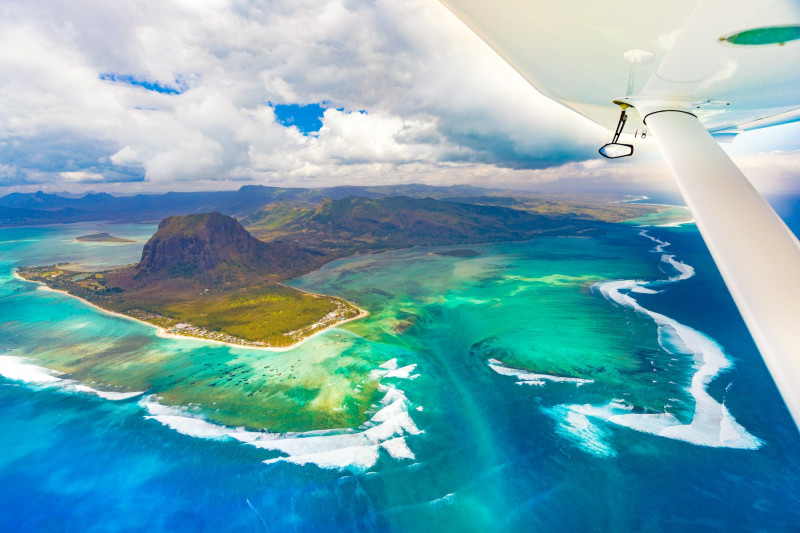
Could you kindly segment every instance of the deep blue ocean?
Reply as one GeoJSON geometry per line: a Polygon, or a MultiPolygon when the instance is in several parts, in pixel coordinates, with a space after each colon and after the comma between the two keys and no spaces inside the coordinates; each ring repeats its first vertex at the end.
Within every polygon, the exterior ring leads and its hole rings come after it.
{"type": "MultiPolygon", "coordinates": [[[[387,390],[402,391],[403,403],[393,404],[413,421],[399,431],[404,445],[391,453],[385,442],[332,454],[326,446],[296,455],[185,428],[147,407],[149,388],[140,396],[113,401],[78,389],[10,374],[0,378],[0,531],[509,531],[718,532],[800,531],[800,437],[694,225],[642,228],[621,225],[604,236],[590,239],[550,238],[524,243],[470,246],[480,257],[437,256],[438,249],[415,249],[341,260],[292,283],[301,288],[349,297],[371,312],[369,318],[322,334],[294,353],[315,373],[346,357],[372,372],[387,390]],[[691,380],[705,363],[672,336],[681,324],[701,333],[724,362],[702,390],[691,392],[691,380]],[[658,319],[613,301],[633,296],[638,305],[679,325],[658,327],[658,319]],[[696,415],[702,402],[725,414],[703,422],[696,415]],[[681,426],[677,439],[659,435],[660,424],[681,426]],[[627,280],[615,294],[609,280],[627,280]]],[[[11,276],[14,266],[71,262],[96,267],[135,262],[154,226],[84,225],[0,229],[0,356],[45,367],[47,361],[80,359],[86,353],[140,350],[169,359],[182,351],[207,351],[200,342],[158,339],[148,326],[105,315],[67,296],[46,292],[11,276]],[[114,247],[75,243],[75,236],[99,229],[140,243],[114,247]]],[[[273,355],[217,346],[224,357],[268,359],[273,355]]],[[[796,204],[789,202],[780,209],[796,225],[796,204]]],[[[344,380],[349,363],[330,373],[344,380]]],[[[376,427],[378,414],[364,427],[376,427]]]]}

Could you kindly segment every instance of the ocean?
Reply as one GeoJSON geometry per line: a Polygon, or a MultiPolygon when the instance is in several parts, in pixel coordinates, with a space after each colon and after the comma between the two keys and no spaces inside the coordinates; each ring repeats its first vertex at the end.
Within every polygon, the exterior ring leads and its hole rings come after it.
{"type": "Polygon", "coordinates": [[[270,352],[158,337],[152,327],[99,312],[75,299],[12,277],[14,266],[71,262],[91,269],[136,262],[153,225],[82,224],[0,230],[0,528],[4,531],[633,531],[797,531],[800,520],[800,434],[791,419],[694,225],[643,227],[620,224],[599,238],[545,238],[523,243],[418,248],[343,259],[290,283],[301,289],[346,297],[371,313],[367,318],[331,330],[288,352],[270,352]],[[110,245],[76,242],[75,236],[100,230],[139,242],[110,245]],[[341,420],[356,420],[353,427],[341,428],[341,420]]]}

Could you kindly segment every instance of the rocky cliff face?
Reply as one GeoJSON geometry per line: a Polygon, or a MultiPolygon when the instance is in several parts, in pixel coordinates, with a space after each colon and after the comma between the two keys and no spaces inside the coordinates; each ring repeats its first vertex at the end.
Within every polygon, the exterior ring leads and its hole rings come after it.
{"type": "Polygon", "coordinates": [[[280,243],[264,243],[251,236],[236,219],[216,212],[191,215],[168,217],[161,222],[157,231],[145,245],[140,263],[132,270],[133,277],[138,280],[173,278],[189,278],[199,276],[214,276],[225,279],[230,279],[245,275],[271,275],[282,278],[304,270],[315,257],[292,244],[280,243]]]}

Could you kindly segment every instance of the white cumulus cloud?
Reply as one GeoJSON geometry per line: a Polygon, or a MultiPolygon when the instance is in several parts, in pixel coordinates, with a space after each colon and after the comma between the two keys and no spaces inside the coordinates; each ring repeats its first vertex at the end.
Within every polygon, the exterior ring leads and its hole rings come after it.
{"type": "MultiPolygon", "coordinates": [[[[244,183],[319,185],[411,182],[495,184],[532,187],[541,182],[583,177],[619,179],[635,174],[635,167],[597,163],[596,148],[608,139],[608,132],[540,95],[437,1],[429,0],[141,0],[120,3],[95,0],[5,0],[0,7],[0,159],[0,192],[106,183],[121,191],[235,187],[244,183]],[[308,135],[275,119],[275,105],[318,104],[324,108],[319,131],[308,135]]],[[[644,157],[637,179],[647,179],[651,166],[644,157]]]]}

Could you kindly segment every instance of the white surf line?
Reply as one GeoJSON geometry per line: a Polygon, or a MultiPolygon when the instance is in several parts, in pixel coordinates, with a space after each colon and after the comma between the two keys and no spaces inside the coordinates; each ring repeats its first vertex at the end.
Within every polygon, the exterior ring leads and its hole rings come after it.
{"type": "Polygon", "coordinates": [[[400,368],[398,368],[397,358],[393,358],[380,365],[378,369],[372,371],[370,375],[373,379],[386,378],[413,379],[416,377],[411,375],[418,364],[410,364],[400,368]]]}
{"type": "Polygon", "coordinates": [[[678,272],[678,276],[671,276],[668,281],[671,282],[681,281],[693,277],[695,273],[695,269],[691,266],[674,259],[674,255],[663,254],[661,260],[669,264],[678,272]]]}
{"type": "Polygon", "coordinates": [[[658,253],[662,253],[665,247],[669,246],[671,243],[664,241],[654,237],[649,234],[648,230],[644,229],[639,231],[639,235],[640,235],[656,243],[657,245],[654,250],[654,251],[658,253]]]}
{"type": "Polygon", "coordinates": [[[690,219],[684,221],[664,224],[657,225],[654,227],[666,228],[675,227],[679,227],[684,225],[693,224],[696,222],[694,218],[690,218],[690,219]]]}
{"type": "MultiPolygon", "coordinates": [[[[664,249],[672,244],[658,239],[650,235],[648,230],[640,230],[639,235],[649,239],[658,245],[652,251],[662,254],[661,261],[669,264],[678,272],[678,276],[670,276],[667,282],[672,282],[681,281],[693,277],[695,273],[695,269],[691,266],[679,261],[675,260],[675,254],[664,254],[664,249]]],[[[634,290],[634,292],[646,292],[640,290],[638,291],[634,290]]]]}
{"type": "Polygon", "coordinates": [[[637,202],[643,200],[649,200],[649,197],[645,195],[646,196],[637,196],[622,200],[612,201],[608,203],[617,203],[621,204],[626,203],[630,203],[637,202]]]}
{"type": "Polygon", "coordinates": [[[43,388],[54,387],[69,392],[76,392],[92,394],[107,400],[116,401],[124,400],[140,396],[145,392],[141,391],[127,392],[101,391],[80,383],[74,380],[61,378],[62,372],[35,365],[28,359],[24,357],[4,355],[0,355],[0,375],[10,380],[22,382],[34,388],[43,388]]]}
{"type": "MultiPolygon", "coordinates": [[[[415,456],[406,443],[406,436],[421,434],[409,414],[405,393],[393,386],[379,385],[379,390],[385,393],[378,405],[378,411],[357,430],[331,430],[281,434],[252,431],[215,424],[198,417],[184,408],[161,405],[153,394],[138,402],[149,412],[148,417],[180,433],[194,437],[217,440],[233,439],[260,448],[279,452],[286,455],[264,461],[268,463],[283,461],[302,465],[312,463],[323,468],[366,470],[376,464],[382,448],[390,457],[399,460],[414,460],[415,456]]],[[[34,389],[54,388],[65,392],[91,394],[108,400],[119,401],[141,396],[143,392],[127,392],[101,391],[62,377],[64,373],[33,364],[25,357],[0,355],[0,375],[10,380],[24,383],[34,389]]],[[[396,365],[396,360],[390,360],[388,366],[396,365]]]]}
{"type": "Polygon", "coordinates": [[[148,417],[180,433],[194,437],[216,440],[234,440],[263,449],[279,452],[285,455],[263,461],[269,464],[283,461],[300,465],[313,464],[323,468],[364,471],[376,465],[382,448],[391,458],[402,460],[413,460],[415,456],[406,443],[406,436],[421,434],[408,412],[408,402],[404,393],[395,387],[381,385],[378,389],[386,393],[379,403],[379,409],[368,421],[356,430],[326,430],[284,434],[247,430],[243,428],[234,428],[209,422],[190,413],[185,408],[161,405],[155,396],[146,397],[140,402],[150,413],[148,417]]]}
{"type": "Polygon", "coordinates": [[[546,374],[539,374],[524,370],[505,366],[502,361],[495,359],[488,359],[488,365],[492,370],[501,375],[515,377],[519,380],[515,384],[520,385],[542,386],[548,382],[562,382],[573,383],[577,386],[593,382],[593,380],[569,377],[565,377],[546,374]]]}
{"type": "MultiPolygon", "coordinates": [[[[607,441],[607,430],[597,423],[603,421],[642,432],[704,446],[749,449],[757,449],[764,443],[737,423],[724,404],[717,401],[708,394],[707,387],[718,373],[732,365],[721,346],[710,337],[671,318],[642,307],[631,294],[658,294],[647,285],[662,286],[692,278],[695,273],[694,268],[675,259],[675,255],[663,253],[670,243],[657,239],[643,229],[639,234],[655,243],[654,252],[662,254],[661,261],[673,267],[676,273],[665,280],[648,281],[632,280],[601,281],[593,286],[608,300],[652,319],[657,326],[659,344],[666,353],[674,355],[692,354],[696,370],[688,390],[695,402],[695,409],[691,423],[685,424],[669,412],[655,413],[640,414],[632,412],[634,407],[617,398],[604,405],[581,405],[561,404],[544,410],[557,421],[557,432],[563,437],[573,441],[586,452],[600,456],[614,456],[616,452],[607,441]]],[[[499,366],[499,374],[518,376],[516,369],[495,365],[500,361],[490,360],[490,365],[499,366]]],[[[537,375],[529,375],[531,383],[539,385],[537,375]]]]}
{"type": "MultiPolygon", "coordinates": [[[[422,433],[409,415],[409,403],[403,391],[393,386],[379,385],[378,390],[385,393],[377,406],[377,412],[357,430],[343,429],[280,434],[245,430],[244,428],[233,428],[209,422],[181,407],[167,406],[159,403],[156,395],[149,395],[138,402],[150,413],[146,418],[154,419],[175,431],[193,437],[217,440],[233,439],[260,448],[279,452],[286,455],[263,461],[268,464],[282,461],[303,465],[312,463],[322,468],[348,469],[363,471],[375,465],[382,449],[391,457],[398,460],[415,460],[415,455],[406,442],[406,437],[422,433]]],[[[91,394],[107,400],[120,401],[144,395],[143,391],[128,392],[100,391],[71,379],[62,378],[64,373],[31,363],[27,357],[0,355],[0,375],[10,380],[24,383],[34,389],[52,388],[69,393],[91,394]]],[[[397,359],[392,359],[383,364],[376,379],[391,377],[401,379],[416,377],[407,375],[418,365],[414,364],[397,369],[397,359]]],[[[423,411],[419,405],[416,410],[423,411]]]]}
{"type": "MultiPolygon", "coordinates": [[[[605,419],[612,423],[640,431],[706,446],[758,449],[763,443],[735,421],[723,403],[718,402],[707,393],[707,386],[719,372],[730,367],[732,363],[718,343],[706,335],[671,318],[642,307],[629,293],[641,292],[649,282],[630,280],[600,282],[594,286],[607,299],[652,319],[658,328],[659,345],[669,354],[691,354],[697,368],[688,391],[695,400],[695,411],[690,424],[683,424],[671,413],[641,414],[627,413],[620,409],[619,404],[610,404],[589,415],[605,419]]],[[[676,260],[673,255],[663,254],[661,260],[673,266],[679,275],[655,282],[659,284],[674,283],[691,278],[694,274],[694,268],[676,260]]],[[[640,234],[656,243],[655,252],[662,253],[671,244],[653,237],[643,229],[640,234]]],[[[564,406],[574,412],[576,406],[564,406]]],[[[583,411],[592,406],[584,406],[583,411]]]]}

